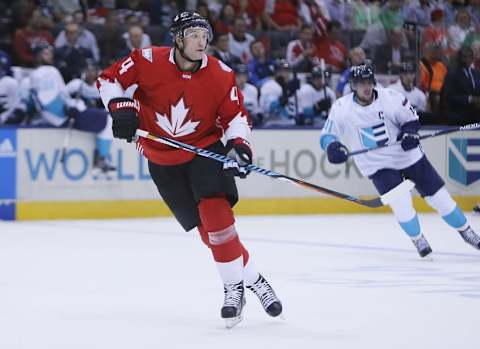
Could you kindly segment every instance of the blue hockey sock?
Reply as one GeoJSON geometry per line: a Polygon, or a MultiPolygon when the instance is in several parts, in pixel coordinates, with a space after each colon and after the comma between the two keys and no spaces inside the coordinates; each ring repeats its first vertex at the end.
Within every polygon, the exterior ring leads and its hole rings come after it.
{"type": "Polygon", "coordinates": [[[406,233],[408,235],[411,237],[415,237],[419,235],[421,231],[419,222],[418,217],[418,215],[415,215],[411,220],[404,222],[399,222],[399,223],[402,228],[406,233]]]}
{"type": "Polygon", "coordinates": [[[461,209],[457,206],[455,206],[455,208],[449,214],[442,216],[442,217],[447,224],[454,228],[458,230],[464,228],[468,225],[467,220],[464,214],[461,209]]]}
{"type": "Polygon", "coordinates": [[[108,158],[110,154],[110,152],[112,141],[107,139],[97,138],[96,139],[96,148],[98,151],[99,155],[103,157],[108,158]]]}

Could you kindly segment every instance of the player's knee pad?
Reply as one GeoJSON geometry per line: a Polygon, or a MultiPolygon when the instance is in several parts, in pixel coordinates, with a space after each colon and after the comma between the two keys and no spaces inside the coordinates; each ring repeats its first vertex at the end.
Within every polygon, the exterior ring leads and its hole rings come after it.
{"type": "Polygon", "coordinates": [[[216,231],[220,231],[234,224],[234,219],[233,212],[228,201],[225,197],[214,197],[210,198],[205,198],[200,200],[198,207],[201,223],[205,229],[209,232],[216,231]]]}
{"type": "Polygon", "coordinates": [[[410,221],[415,218],[416,212],[413,206],[412,197],[410,191],[395,200],[389,203],[389,207],[390,206],[397,220],[401,223],[410,221]]]}
{"type": "Polygon", "coordinates": [[[425,198],[426,202],[442,216],[448,215],[454,210],[457,205],[456,203],[450,195],[444,185],[443,187],[439,189],[436,193],[431,196],[426,196],[425,198]]]}

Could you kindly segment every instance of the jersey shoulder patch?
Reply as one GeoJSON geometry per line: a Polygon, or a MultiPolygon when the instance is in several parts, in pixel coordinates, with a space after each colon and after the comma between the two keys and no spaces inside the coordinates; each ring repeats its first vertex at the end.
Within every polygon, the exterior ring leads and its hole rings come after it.
{"type": "Polygon", "coordinates": [[[143,57],[148,61],[151,63],[153,62],[152,48],[143,48],[141,52],[143,57]]]}

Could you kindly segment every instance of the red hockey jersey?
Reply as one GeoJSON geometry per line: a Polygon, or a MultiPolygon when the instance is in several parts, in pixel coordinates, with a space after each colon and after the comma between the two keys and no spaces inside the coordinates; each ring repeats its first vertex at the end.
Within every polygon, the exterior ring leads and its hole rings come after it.
{"type": "MultiPolygon", "coordinates": [[[[204,55],[200,69],[193,73],[180,71],[174,61],[174,49],[166,47],[151,47],[143,49],[136,49],[127,57],[115,63],[101,73],[97,83],[103,101],[107,106],[109,100],[116,97],[123,97],[126,90],[133,86],[138,85],[132,97],[139,103],[140,128],[157,135],[175,139],[199,147],[204,148],[218,141],[225,131],[227,140],[238,137],[247,138],[250,131],[250,123],[247,112],[243,105],[243,96],[237,87],[233,70],[214,57],[204,55]]],[[[172,165],[184,163],[192,159],[194,154],[146,139],[140,138],[138,148],[150,161],[163,165],[172,165]]]]}

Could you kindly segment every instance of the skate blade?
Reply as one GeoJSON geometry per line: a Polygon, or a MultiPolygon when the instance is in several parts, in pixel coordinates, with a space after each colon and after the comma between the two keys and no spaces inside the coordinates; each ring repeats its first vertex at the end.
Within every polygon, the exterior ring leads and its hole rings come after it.
{"type": "Polygon", "coordinates": [[[231,329],[232,328],[242,321],[243,319],[242,315],[239,315],[239,316],[231,318],[225,318],[225,325],[227,329],[231,329]]]}
{"type": "Polygon", "coordinates": [[[94,170],[91,171],[91,175],[94,180],[109,180],[107,181],[114,179],[114,171],[104,172],[103,171],[94,169],[94,170]]]}

